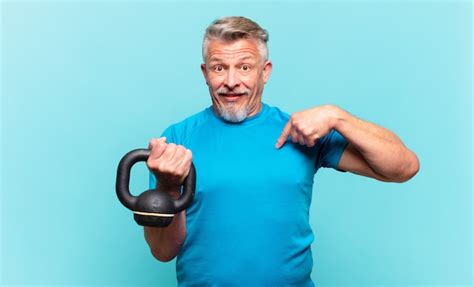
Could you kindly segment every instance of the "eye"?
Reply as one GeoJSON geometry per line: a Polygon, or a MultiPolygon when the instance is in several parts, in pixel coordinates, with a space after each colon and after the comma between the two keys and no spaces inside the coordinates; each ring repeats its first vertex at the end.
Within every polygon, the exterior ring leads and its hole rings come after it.
{"type": "Polygon", "coordinates": [[[217,66],[214,66],[214,71],[217,72],[222,72],[224,70],[223,66],[219,65],[215,65],[217,66]]]}
{"type": "Polygon", "coordinates": [[[249,71],[250,70],[250,66],[245,64],[241,66],[241,69],[244,71],[249,71]]]}

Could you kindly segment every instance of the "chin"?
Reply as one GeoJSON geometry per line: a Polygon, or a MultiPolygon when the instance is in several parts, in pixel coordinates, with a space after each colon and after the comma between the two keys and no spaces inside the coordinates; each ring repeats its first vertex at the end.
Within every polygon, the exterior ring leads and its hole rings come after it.
{"type": "Polygon", "coordinates": [[[225,104],[223,105],[218,107],[219,113],[222,118],[227,121],[237,123],[242,121],[246,119],[248,115],[249,111],[249,110],[247,106],[240,107],[236,107],[232,102],[229,106],[229,104],[225,104]]]}

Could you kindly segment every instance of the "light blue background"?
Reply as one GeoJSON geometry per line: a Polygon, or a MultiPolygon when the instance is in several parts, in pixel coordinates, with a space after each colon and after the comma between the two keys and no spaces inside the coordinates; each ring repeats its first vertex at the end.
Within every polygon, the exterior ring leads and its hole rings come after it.
{"type": "MultiPolygon", "coordinates": [[[[175,286],[174,262],[161,263],[153,259],[144,240],[142,228],[136,225],[130,212],[120,205],[114,191],[116,166],[122,155],[131,149],[147,146],[148,140],[161,134],[165,127],[208,106],[211,101],[200,71],[202,33],[213,19],[226,15],[244,15],[255,20],[270,32],[269,48],[274,70],[264,94],[264,101],[290,113],[321,104],[335,104],[360,117],[391,129],[420,157],[421,170],[415,178],[405,184],[389,184],[353,175],[322,169],[316,176],[311,217],[315,234],[313,279],[318,286],[421,285],[471,286],[472,279],[472,4],[468,2],[320,2],[291,3],[287,2],[234,3],[82,2],[67,3],[55,2],[19,3],[3,2],[2,6],[1,49],[1,284],[175,286]]],[[[133,170],[132,189],[135,194],[147,188],[147,168],[142,164],[133,170]]]]}

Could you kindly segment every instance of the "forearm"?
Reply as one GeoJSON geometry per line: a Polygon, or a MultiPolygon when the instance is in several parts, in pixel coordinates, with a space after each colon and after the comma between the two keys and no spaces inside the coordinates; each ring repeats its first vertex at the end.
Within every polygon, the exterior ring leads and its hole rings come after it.
{"type": "Polygon", "coordinates": [[[333,124],[334,128],[341,134],[356,148],[373,171],[387,179],[397,181],[411,177],[418,169],[418,160],[415,154],[406,147],[397,135],[387,129],[369,122],[360,119],[339,108],[335,107],[335,120],[333,124]]]}
{"type": "MultiPolygon", "coordinates": [[[[185,210],[175,214],[170,225],[164,228],[150,227],[144,227],[144,231],[146,242],[147,242],[154,257],[159,260],[164,262],[172,260],[178,253],[183,242],[184,242],[186,234],[186,215],[185,210]]],[[[180,192],[176,191],[172,193],[172,197],[177,198],[180,192]]]]}

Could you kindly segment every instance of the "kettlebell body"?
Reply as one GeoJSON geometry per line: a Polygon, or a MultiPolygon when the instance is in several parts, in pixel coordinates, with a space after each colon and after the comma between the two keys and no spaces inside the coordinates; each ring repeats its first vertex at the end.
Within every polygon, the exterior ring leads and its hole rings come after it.
{"type": "Polygon", "coordinates": [[[175,200],[165,192],[160,192],[155,189],[148,190],[136,197],[132,195],[129,190],[130,173],[133,165],[140,161],[147,161],[150,154],[149,149],[137,149],[129,152],[123,157],[119,163],[117,171],[116,188],[117,195],[120,201],[124,206],[133,211],[135,220],[139,225],[155,227],[167,227],[171,222],[175,214],[187,208],[194,198],[196,179],[196,174],[194,164],[192,164],[188,175],[183,183],[182,192],[179,198],[175,200]]]}

